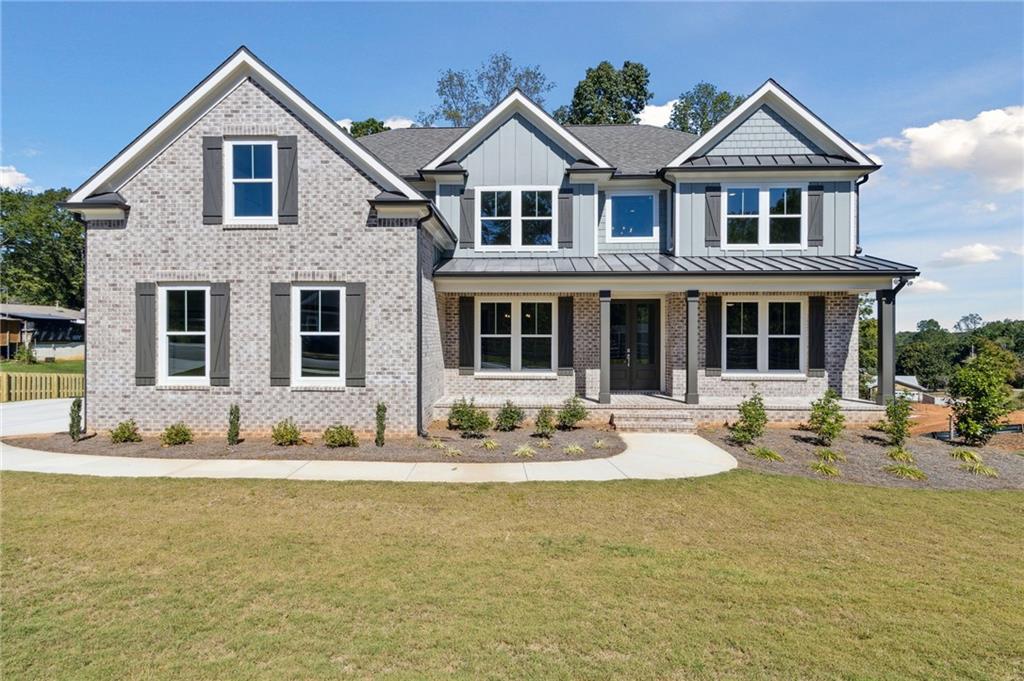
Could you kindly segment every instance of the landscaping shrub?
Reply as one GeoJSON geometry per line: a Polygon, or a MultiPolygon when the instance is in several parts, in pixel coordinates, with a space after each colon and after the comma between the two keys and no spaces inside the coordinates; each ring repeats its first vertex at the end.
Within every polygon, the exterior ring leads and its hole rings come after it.
{"type": "Polygon", "coordinates": [[[375,413],[376,428],[375,435],[375,445],[378,447],[382,447],[385,443],[386,418],[387,410],[386,403],[380,402],[376,404],[375,413]]]}
{"type": "Polygon", "coordinates": [[[951,458],[967,463],[981,463],[982,461],[981,457],[974,452],[964,448],[958,448],[951,451],[950,454],[951,458]]]}
{"type": "Polygon", "coordinates": [[[491,420],[484,409],[471,408],[462,418],[461,433],[462,438],[472,438],[477,439],[483,437],[485,432],[491,427],[491,420]]]}
{"type": "Polygon", "coordinates": [[[273,426],[271,435],[273,443],[278,446],[291,446],[300,444],[301,440],[301,434],[293,419],[289,418],[279,422],[273,426]]]}
{"type": "Polygon", "coordinates": [[[602,439],[596,439],[592,445],[595,449],[603,449],[607,447],[606,442],[602,439]]]}
{"type": "Polygon", "coordinates": [[[432,449],[446,449],[446,443],[439,438],[435,437],[431,437],[429,441],[428,446],[432,449]]]}
{"type": "Polygon", "coordinates": [[[890,399],[886,406],[886,417],[882,423],[882,429],[889,437],[890,444],[896,447],[902,447],[909,436],[911,407],[910,402],[904,398],[897,396],[890,399]]]}
{"type": "Polygon", "coordinates": [[[521,425],[525,417],[524,411],[515,405],[510,400],[505,402],[496,415],[494,427],[497,431],[509,432],[514,430],[521,425]]]}
{"type": "Polygon", "coordinates": [[[972,360],[967,361],[954,372],[948,387],[948,394],[952,398],[951,406],[958,434],[966,443],[976,445],[986,443],[995,433],[1002,419],[1010,410],[1010,390],[1006,382],[1012,371],[997,358],[994,352],[984,350],[972,360]]]}
{"type": "Polygon", "coordinates": [[[577,443],[570,443],[563,448],[563,453],[570,456],[575,456],[584,455],[585,451],[583,447],[577,443]]]}
{"type": "Polygon", "coordinates": [[[534,434],[543,438],[549,438],[554,434],[555,428],[555,414],[553,409],[549,406],[545,406],[539,409],[535,422],[534,434]]]}
{"type": "Polygon", "coordinates": [[[482,448],[488,451],[494,451],[500,448],[500,444],[494,440],[489,438],[484,440],[481,444],[482,448]]]}
{"type": "Polygon", "coordinates": [[[343,447],[359,447],[359,442],[357,437],[349,426],[339,424],[329,427],[324,431],[323,438],[325,446],[332,448],[343,447]]]}
{"type": "Polygon", "coordinates": [[[821,399],[812,402],[810,418],[808,425],[809,429],[817,435],[820,443],[827,447],[841,434],[844,428],[845,419],[838,402],[838,395],[833,389],[829,388],[821,399]]]}
{"type": "Polygon", "coordinates": [[[575,428],[577,424],[587,418],[588,413],[583,403],[578,396],[575,395],[565,401],[557,416],[558,427],[563,430],[570,430],[575,428]]]}
{"type": "Polygon", "coordinates": [[[902,463],[914,464],[914,459],[911,453],[902,447],[892,447],[887,452],[888,457],[893,460],[902,463]]]}
{"type": "Polygon", "coordinates": [[[960,465],[960,469],[974,475],[981,475],[986,477],[997,478],[998,476],[998,470],[979,461],[972,462],[966,463],[960,465]]]}
{"type": "Polygon", "coordinates": [[[522,445],[513,451],[513,455],[519,458],[532,458],[536,455],[536,451],[528,445],[522,445]]]}
{"type": "Polygon", "coordinates": [[[69,426],[69,435],[74,442],[80,441],[82,434],[81,413],[82,405],[82,401],[81,397],[75,397],[70,407],[69,426]]]}
{"type": "Polygon", "coordinates": [[[462,455],[462,451],[459,449],[452,446],[446,446],[443,451],[443,455],[449,457],[458,457],[462,455]]]}
{"type": "Polygon", "coordinates": [[[120,421],[110,434],[111,442],[116,444],[121,443],[141,442],[142,438],[138,431],[137,425],[134,420],[120,421]]]}
{"type": "Polygon", "coordinates": [[[17,349],[13,358],[16,363],[25,364],[35,364],[38,362],[33,348],[26,344],[22,344],[17,349]]]}
{"type": "Polygon", "coordinates": [[[460,398],[454,402],[449,411],[447,422],[447,426],[449,430],[462,430],[465,420],[470,417],[475,410],[475,406],[473,400],[468,401],[464,398],[460,398]]]}
{"type": "Polygon", "coordinates": [[[916,481],[927,480],[926,474],[918,468],[912,465],[903,463],[889,465],[884,467],[884,471],[889,473],[898,478],[916,481]]]}
{"type": "Polygon", "coordinates": [[[819,461],[827,463],[842,462],[846,461],[845,455],[838,451],[827,448],[823,448],[816,451],[816,456],[819,461]]]}
{"type": "Polygon", "coordinates": [[[754,457],[767,461],[776,462],[780,462],[784,461],[783,457],[776,452],[766,447],[756,447],[747,451],[754,457]]]}
{"type": "Polygon", "coordinates": [[[166,427],[160,437],[161,443],[165,446],[173,446],[189,444],[193,441],[193,434],[191,429],[185,424],[179,421],[166,427]]]}
{"type": "Polygon", "coordinates": [[[762,396],[755,390],[751,397],[741,402],[738,409],[740,415],[738,420],[730,426],[731,438],[735,443],[743,445],[749,444],[763,435],[767,421],[767,417],[762,396]]]}
{"type": "Polygon", "coordinates": [[[840,472],[838,468],[832,464],[824,461],[819,461],[810,463],[810,468],[815,472],[826,477],[836,477],[840,475],[840,472]]]}
{"type": "Polygon", "coordinates": [[[240,407],[236,404],[232,404],[229,410],[229,421],[227,435],[227,441],[228,445],[236,445],[239,443],[240,425],[240,407]]]}

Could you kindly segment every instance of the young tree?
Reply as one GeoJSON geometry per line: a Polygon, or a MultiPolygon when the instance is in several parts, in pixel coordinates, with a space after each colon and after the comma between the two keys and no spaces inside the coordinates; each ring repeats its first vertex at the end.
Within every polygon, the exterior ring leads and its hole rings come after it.
{"type": "Polygon", "coordinates": [[[724,90],[720,90],[713,84],[702,81],[686,92],[682,93],[674,105],[667,127],[701,135],[707,132],[745,100],[745,96],[733,94],[724,90]]]}
{"type": "Polygon", "coordinates": [[[984,345],[976,357],[966,362],[956,370],[950,382],[948,391],[952,401],[952,409],[958,434],[969,444],[985,444],[995,432],[1002,418],[1010,411],[1009,404],[1010,391],[1006,383],[1014,373],[1013,367],[1007,365],[1009,352],[991,343],[983,341],[984,345]]]}
{"type": "Polygon", "coordinates": [[[616,69],[609,61],[604,61],[593,68],[588,68],[584,78],[575,87],[571,104],[556,109],[554,116],[561,124],[631,124],[637,122],[637,116],[654,94],[648,90],[650,75],[648,69],[641,63],[625,61],[621,69],[616,69]]]}
{"type": "Polygon", "coordinates": [[[349,131],[352,137],[357,138],[390,130],[390,127],[385,125],[383,122],[373,117],[360,121],[353,121],[350,127],[349,131]]]}

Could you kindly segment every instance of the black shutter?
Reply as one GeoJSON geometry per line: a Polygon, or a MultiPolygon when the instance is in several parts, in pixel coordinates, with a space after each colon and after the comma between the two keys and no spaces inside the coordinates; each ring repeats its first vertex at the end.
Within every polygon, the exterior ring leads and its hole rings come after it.
{"type": "Polygon", "coordinates": [[[210,381],[210,386],[228,386],[230,382],[230,330],[229,326],[230,316],[230,296],[229,283],[212,283],[210,291],[210,356],[211,360],[210,381]]]}
{"type": "Polygon", "coordinates": [[[278,138],[278,224],[298,224],[298,182],[297,159],[297,136],[283,136],[278,138]]]}
{"type": "Polygon", "coordinates": [[[825,298],[821,296],[811,296],[809,300],[808,323],[808,364],[809,374],[813,376],[823,376],[825,368],[825,298]]]}
{"type": "Polygon", "coordinates": [[[558,197],[558,248],[573,248],[573,189],[570,187],[565,187],[560,189],[558,197]]]}
{"type": "Polygon", "coordinates": [[[364,387],[366,383],[366,290],[365,283],[346,283],[346,385],[354,387],[364,387]]]}
{"type": "Polygon", "coordinates": [[[459,247],[471,249],[474,248],[475,215],[475,190],[470,189],[466,189],[459,201],[460,205],[460,224],[459,247]]]}
{"type": "Polygon", "coordinates": [[[270,385],[275,386],[286,386],[290,384],[290,326],[291,304],[291,285],[287,283],[271,283],[270,326],[271,346],[270,355],[270,385]]]}
{"type": "Polygon", "coordinates": [[[824,214],[823,201],[824,187],[820,184],[815,185],[810,185],[808,189],[808,243],[808,247],[823,246],[823,212],[824,214]]]}
{"type": "Polygon", "coordinates": [[[558,300],[558,338],[557,342],[558,354],[558,370],[571,370],[574,365],[573,347],[574,337],[574,300],[572,296],[560,296],[558,300]]]}
{"type": "Polygon", "coordinates": [[[722,299],[718,296],[706,296],[706,329],[705,338],[706,360],[705,366],[707,375],[719,375],[722,367],[722,299]]]}
{"type": "Polygon", "coordinates": [[[473,296],[460,296],[459,301],[459,366],[460,374],[473,374],[475,366],[475,338],[474,323],[475,301],[473,296]]]}
{"type": "Polygon", "coordinates": [[[202,137],[203,149],[203,224],[223,224],[223,188],[224,184],[223,163],[223,141],[221,137],[202,137]]]}
{"type": "Polygon", "coordinates": [[[721,247],[721,215],[720,211],[721,203],[721,187],[717,185],[705,187],[705,245],[708,247],[721,247]]]}
{"type": "Polygon", "coordinates": [[[156,344],[156,284],[151,282],[137,282],[135,292],[136,321],[135,338],[135,371],[136,385],[143,386],[151,386],[156,384],[155,350],[156,344]]]}

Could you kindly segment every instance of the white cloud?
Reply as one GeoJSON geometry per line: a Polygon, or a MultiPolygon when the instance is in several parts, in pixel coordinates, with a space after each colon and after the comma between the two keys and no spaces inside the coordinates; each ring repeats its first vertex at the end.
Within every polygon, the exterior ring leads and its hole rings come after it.
{"type": "MultiPolygon", "coordinates": [[[[410,127],[414,124],[414,120],[401,116],[394,116],[384,119],[383,124],[392,129],[406,128],[410,127]]],[[[354,120],[350,118],[344,118],[336,121],[338,125],[347,130],[349,130],[354,120]]]]}
{"type": "Polygon", "coordinates": [[[335,121],[339,126],[347,130],[349,130],[354,119],[348,118],[344,118],[335,121]]]}
{"type": "Polygon", "coordinates": [[[638,115],[639,123],[643,124],[663,127],[669,123],[673,107],[678,100],[671,100],[662,105],[654,105],[648,104],[638,115]]]}
{"type": "Polygon", "coordinates": [[[949,287],[945,284],[941,282],[924,278],[914,279],[912,285],[908,287],[907,291],[912,293],[923,294],[941,293],[949,291],[949,287]]]}
{"type": "Polygon", "coordinates": [[[0,188],[11,189],[19,189],[31,183],[31,179],[23,173],[17,170],[12,164],[8,166],[0,166],[0,188]]]}
{"type": "Polygon", "coordinates": [[[997,245],[991,245],[979,243],[974,243],[945,251],[941,254],[939,259],[933,262],[933,265],[941,267],[954,267],[964,265],[971,265],[997,261],[1001,259],[1003,253],[1007,251],[1017,253],[1016,249],[1010,249],[997,245]]]}

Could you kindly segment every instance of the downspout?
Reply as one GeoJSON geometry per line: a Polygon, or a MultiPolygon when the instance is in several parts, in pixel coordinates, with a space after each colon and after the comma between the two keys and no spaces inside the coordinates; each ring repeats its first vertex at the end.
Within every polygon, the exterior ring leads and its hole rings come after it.
{"type": "Polygon", "coordinates": [[[426,437],[427,433],[423,423],[423,397],[422,393],[423,387],[423,335],[422,314],[423,310],[422,301],[422,259],[420,255],[420,240],[425,222],[433,216],[432,206],[424,217],[417,219],[416,240],[416,327],[416,425],[418,435],[426,437]]]}
{"type": "Polygon", "coordinates": [[[671,251],[668,255],[676,256],[677,245],[677,240],[679,225],[675,224],[675,214],[676,188],[677,182],[666,178],[666,168],[661,168],[656,173],[656,177],[670,187],[669,199],[667,209],[669,216],[661,216],[661,221],[671,223],[672,230],[671,251]]]}
{"type": "Polygon", "coordinates": [[[860,194],[860,186],[866,183],[870,176],[868,175],[864,175],[855,181],[856,220],[855,229],[856,242],[855,255],[858,255],[862,253],[862,249],[860,241],[860,225],[861,217],[860,194]]]}

